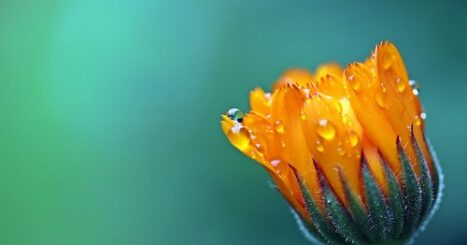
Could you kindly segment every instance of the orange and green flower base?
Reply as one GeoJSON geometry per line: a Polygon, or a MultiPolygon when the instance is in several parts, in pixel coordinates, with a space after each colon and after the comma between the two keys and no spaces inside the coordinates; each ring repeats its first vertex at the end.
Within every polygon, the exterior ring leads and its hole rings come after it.
{"type": "Polygon", "coordinates": [[[291,206],[299,221],[301,229],[312,241],[328,244],[408,244],[426,224],[440,201],[442,181],[439,164],[425,136],[425,113],[418,98],[419,92],[417,83],[409,79],[404,63],[396,47],[391,42],[381,42],[365,62],[355,62],[343,69],[337,64],[321,65],[314,74],[302,69],[289,70],[275,83],[272,93],[266,93],[258,88],[252,91],[250,97],[251,111],[245,114],[235,108],[222,115],[222,128],[229,141],[239,150],[262,165],[270,174],[279,191],[291,206]]]}
{"type": "MultiPolygon", "coordinates": [[[[385,176],[389,186],[389,191],[386,195],[378,186],[373,175],[368,167],[365,156],[362,157],[362,184],[364,191],[364,204],[349,187],[345,178],[339,170],[339,175],[345,190],[345,197],[348,203],[347,208],[340,201],[329,185],[328,179],[318,170],[320,185],[319,193],[320,199],[316,200],[310,193],[297,170],[291,166],[299,184],[301,192],[305,199],[307,213],[312,217],[313,223],[307,223],[293,210],[294,214],[301,229],[309,240],[318,243],[323,242],[327,244],[381,244],[390,245],[411,243],[419,230],[424,228],[440,201],[441,176],[439,165],[435,164],[434,172],[431,172],[416,140],[412,132],[412,146],[417,150],[417,167],[421,174],[421,178],[417,178],[414,170],[410,164],[399,139],[396,142],[400,160],[403,165],[403,169],[400,183],[394,173],[385,162],[384,167],[385,176]]],[[[316,163],[315,168],[320,169],[316,163]]]]}

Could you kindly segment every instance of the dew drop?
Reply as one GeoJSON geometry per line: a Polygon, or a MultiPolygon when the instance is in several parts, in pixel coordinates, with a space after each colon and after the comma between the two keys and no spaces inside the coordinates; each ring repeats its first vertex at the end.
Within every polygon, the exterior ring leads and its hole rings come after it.
{"type": "Polygon", "coordinates": [[[277,132],[281,134],[284,133],[284,126],[282,122],[280,121],[275,121],[275,125],[274,127],[277,132]]]}
{"type": "Polygon", "coordinates": [[[353,90],[358,91],[360,90],[361,84],[360,80],[356,79],[356,75],[355,74],[351,74],[348,78],[348,80],[350,83],[353,90]]]}
{"type": "Polygon", "coordinates": [[[324,147],[321,143],[321,142],[318,141],[316,146],[316,150],[321,153],[324,152],[324,147]]]}
{"type": "Polygon", "coordinates": [[[421,119],[426,120],[427,116],[428,115],[424,112],[423,111],[420,115],[421,119]]]}
{"type": "Polygon", "coordinates": [[[237,134],[239,134],[241,130],[243,127],[243,125],[239,123],[237,123],[233,125],[231,129],[232,133],[237,134]]]}
{"type": "Polygon", "coordinates": [[[353,131],[351,131],[349,135],[349,141],[352,147],[358,146],[357,145],[359,141],[359,138],[357,134],[353,131]]]}
{"type": "Polygon", "coordinates": [[[230,108],[226,114],[230,119],[238,123],[241,123],[243,121],[243,117],[244,115],[242,111],[237,108],[230,108]]]}
{"type": "Polygon", "coordinates": [[[229,133],[229,138],[233,145],[235,145],[240,151],[245,152],[249,151],[251,147],[250,144],[250,137],[248,132],[242,125],[238,123],[233,126],[229,133]]]}
{"type": "Polygon", "coordinates": [[[405,91],[406,87],[407,84],[399,77],[397,77],[395,81],[396,83],[397,90],[402,93],[403,92],[405,91]]]}
{"type": "Polygon", "coordinates": [[[417,96],[419,95],[419,84],[414,80],[409,80],[409,85],[410,85],[412,89],[412,93],[417,96]]]}
{"type": "Polygon", "coordinates": [[[386,93],[387,92],[387,88],[385,84],[384,83],[380,83],[381,89],[383,93],[386,93]]]}
{"type": "Polygon", "coordinates": [[[275,159],[277,160],[272,160],[270,163],[272,166],[277,167],[280,163],[282,161],[275,159]]]}
{"type": "Polygon", "coordinates": [[[422,118],[421,120],[420,116],[416,115],[415,118],[414,122],[416,126],[420,126],[422,123],[422,118]]]}
{"type": "Polygon", "coordinates": [[[383,95],[382,93],[378,91],[378,92],[375,93],[374,97],[375,101],[379,107],[380,106],[382,108],[386,109],[386,105],[384,100],[383,95]]]}
{"type": "Polygon", "coordinates": [[[384,70],[385,68],[385,70],[389,69],[394,62],[395,58],[393,54],[388,52],[385,52],[383,55],[382,60],[382,65],[384,70]]]}
{"type": "Polygon", "coordinates": [[[306,115],[303,110],[302,112],[301,110],[300,116],[301,120],[306,120],[306,115]]]}
{"type": "Polygon", "coordinates": [[[336,130],[334,125],[329,121],[325,119],[321,119],[318,123],[317,131],[318,135],[319,135],[326,140],[332,140],[335,138],[336,130]]]}
{"type": "Polygon", "coordinates": [[[338,155],[342,156],[345,155],[346,152],[345,151],[343,147],[341,146],[340,145],[337,149],[337,151],[338,155]]]}

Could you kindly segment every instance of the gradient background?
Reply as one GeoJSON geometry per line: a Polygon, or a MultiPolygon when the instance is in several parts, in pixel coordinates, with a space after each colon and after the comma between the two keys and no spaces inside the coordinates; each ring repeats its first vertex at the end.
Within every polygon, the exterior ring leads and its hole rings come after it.
{"type": "Polygon", "coordinates": [[[219,128],[220,114],[233,105],[248,111],[248,92],[257,85],[267,89],[283,70],[292,67],[312,68],[323,62],[336,61],[344,64],[367,57],[374,46],[383,39],[390,39],[400,48],[411,76],[422,84],[421,97],[428,114],[428,133],[437,151],[446,176],[444,198],[441,208],[425,232],[420,235],[416,244],[462,244],[467,237],[467,142],[467,1],[421,1],[417,3],[398,1],[383,4],[376,1],[281,1],[277,0],[207,1],[172,0],[158,1],[119,0],[33,1],[1,0],[0,9],[0,244],[113,244],[307,244],[298,230],[285,202],[268,185],[269,178],[264,170],[230,146],[219,128]]]}

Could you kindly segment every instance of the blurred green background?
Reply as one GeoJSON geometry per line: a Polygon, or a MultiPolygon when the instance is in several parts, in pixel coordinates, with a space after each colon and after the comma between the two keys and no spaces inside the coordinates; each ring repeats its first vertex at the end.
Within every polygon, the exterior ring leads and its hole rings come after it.
{"type": "Polygon", "coordinates": [[[393,41],[403,54],[411,76],[422,84],[421,97],[428,114],[428,133],[437,151],[446,176],[444,198],[439,212],[415,244],[465,244],[467,221],[467,195],[465,174],[467,170],[466,130],[467,118],[467,1],[422,1],[418,3],[405,1],[280,1],[276,0],[208,1],[170,0],[156,1],[85,0],[73,1],[2,1],[0,8],[0,244],[305,244],[285,203],[268,185],[269,178],[264,170],[230,146],[220,130],[219,115],[234,105],[248,111],[248,92],[258,85],[267,89],[283,70],[292,67],[314,67],[323,62],[336,61],[344,64],[367,57],[377,43],[385,39],[393,41]]]}

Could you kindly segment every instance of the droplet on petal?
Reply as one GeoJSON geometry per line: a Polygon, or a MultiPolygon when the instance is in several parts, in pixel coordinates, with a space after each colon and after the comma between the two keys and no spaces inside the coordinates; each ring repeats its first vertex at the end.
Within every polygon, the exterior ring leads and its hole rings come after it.
{"type": "Polygon", "coordinates": [[[275,122],[275,126],[274,126],[276,131],[281,134],[284,133],[284,126],[281,121],[277,121],[275,122]]]}
{"type": "Polygon", "coordinates": [[[396,86],[398,91],[400,92],[404,92],[405,89],[407,84],[399,77],[397,77],[395,83],[396,81],[396,86]]]}
{"type": "Polygon", "coordinates": [[[316,129],[319,136],[326,140],[332,140],[335,138],[336,130],[334,125],[329,121],[325,119],[321,119],[318,123],[317,129],[316,129]]]}
{"type": "Polygon", "coordinates": [[[420,126],[422,122],[422,118],[421,120],[420,116],[416,115],[415,118],[414,122],[416,126],[420,126]]]}
{"type": "Polygon", "coordinates": [[[359,141],[359,138],[357,134],[353,131],[352,130],[349,134],[349,141],[352,147],[358,146],[357,145],[359,141]]]}
{"type": "Polygon", "coordinates": [[[270,163],[272,166],[277,167],[280,163],[282,161],[275,159],[277,160],[272,160],[270,163]]]}
{"type": "Polygon", "coordinates": [[[424,112],[423,111],[420,115],[421,119],[426,120],[427,116],[428,115],[424,112]]]}
{"type": "Polygon", "coordinates": [[[386,105],[383,95],[380,91],[377,91],[374,96],[375,101],[379,107],[380,106],[382,108],[386,109],[386,105]]]}
{"type": "Polygon", "coordinates": [[[319,141],[317,141],[316,150],[321,153],[324,152],[324,148],[323,144],[319,141]]]}
{"type": "Polygon", "coordinates": [[[242,111],[237,108],[230,108],[226,114],[230,119],[238,123],[241,123],[243,121],[243,117],[244,115],[242,111]]]}
{"type": "Polygon", "coordinates": [[[360,90],[361,83],[360,80],[356,79],[356,75],[354,74],[350,74],[352,75],[348,76],[348,80],[350,83],[353,90],[358,91],[360,90]]]}

